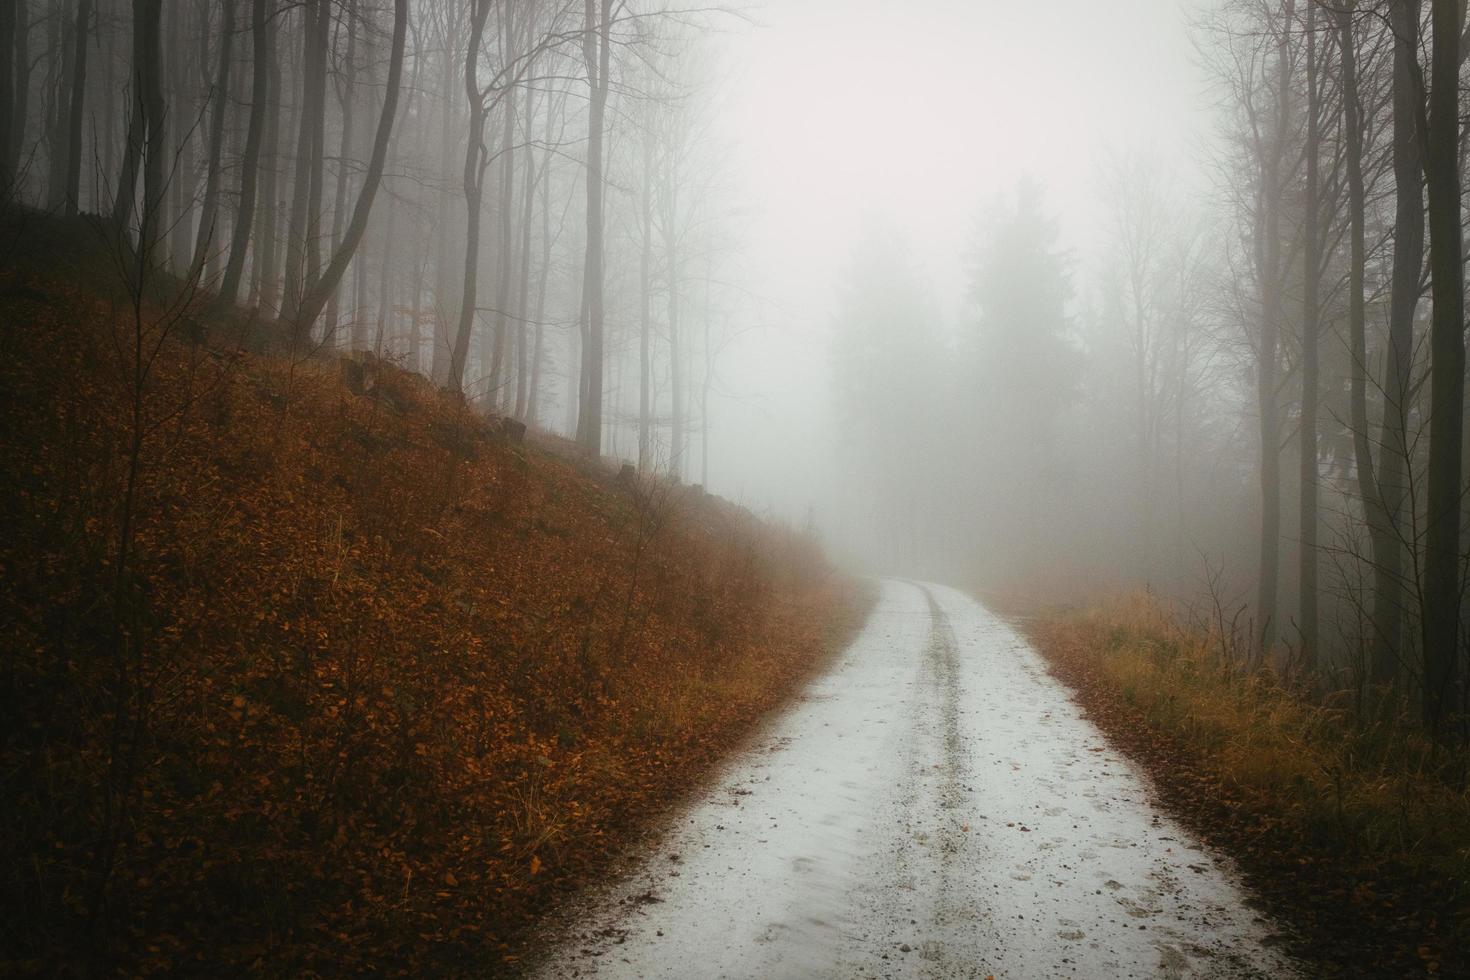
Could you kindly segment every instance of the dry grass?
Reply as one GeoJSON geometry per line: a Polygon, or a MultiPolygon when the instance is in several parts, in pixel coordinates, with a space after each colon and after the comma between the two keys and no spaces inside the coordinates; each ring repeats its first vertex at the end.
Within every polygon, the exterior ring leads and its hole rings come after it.
{"type": "Polygon", "coordinates": [[[1308,878],[1325,873],[1329,893],[1357,893],[1355,903],[1397,920],[1414,919],[1440,938],[1409,949],[1426,963],[1448,964],[1470,922],[1470,796],[1465,784],[1470,752],[1432,744],[1408,715],[1380,709],[1370,714],[1353,711],[1347,697],[1308,698],[1265,669],[1246,670],[1221,637],[1184,627],[1165,604],[1150,595],[1133,594],[1076,611],[1031,617],[1026,629],[1061,677],[1078,688],[1085,704],[1110,732],[1123,738],[1162,780],[1165,791],[1207,831],[1223,832],[1249,864],[1258,856],[1260,869],[1299,866],[1308,878]],[[1230,821],[1240,824],[1232,838],[1230,821]],[[1421,900],[1433,908],[1411,907],[1421,900]]]}

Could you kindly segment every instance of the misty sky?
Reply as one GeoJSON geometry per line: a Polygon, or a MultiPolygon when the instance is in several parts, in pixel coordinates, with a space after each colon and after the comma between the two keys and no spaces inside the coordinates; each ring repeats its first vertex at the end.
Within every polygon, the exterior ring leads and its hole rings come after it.
{"type": "Polygon", "coordinates": [[[796,518],[826,495],[815,447],[831,444],[827,387],[810,383],[825,373],[835,285],[855,230],[875,213],[903,230],[951,328],[959,317],[968,249],[978,212],[1026,174],[1040,181],[1084,279],[1088,249],[1100,238],[1097,163],[1121,147],[1156,158],[1187,183],[1210,133],[1205,87],[1190,44],[1191,0],[1051,0],[1045,4],[971,0],[773,0],[755,11],[758,27],[733,30],[727,41],[723,110],[716,124],[738,192],[750,206],[743,260],[756,293],[768,300],[763,325],[721,363],[724,385],[739,401],[723,400],[714,421],[711,484],[721,492],[796,518]]]}

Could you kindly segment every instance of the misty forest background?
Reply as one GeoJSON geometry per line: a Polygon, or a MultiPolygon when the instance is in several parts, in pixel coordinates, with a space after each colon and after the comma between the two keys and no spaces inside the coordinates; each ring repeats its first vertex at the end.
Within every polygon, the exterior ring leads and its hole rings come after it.
{"type": "MultiPolygon", "coordinates": [[[[831,382],[843,492],[812,516],[840,554],[868,567],[970,583],[992,592],[1061,598],[1141,584],[1185,602],[1242,648],[1331,689],[1396,691],[1442,736],[1458,730],[1466,708],[1463,243],[1465,26],[1460,4],[1438,0],[1224,0],[1193,11],[1197,57],[1209,69],[1219,137],[1201,151],[1209,182],[1183,181],[1136,148],[1111,152],[1096,179],[1109,230],[1095,255],[1064,249],[1045,186],[1029,181],[996,196],[977,218],[966,317],[947,323],[904,236],[877,216],[853,244],[832,327],[831,382]]],[[[722,355],[765,313],[742,268],[742,201],[729,190],[728,154],[708,125],[720,106],[719,36],[759,13],[613,0],[177,0],[5,0],[0,6],[0,187],[11,202],[61,215],[86,214],[125,251],[128,276],[164,274],[223,309],[239,303],[243,343],[280,345],[302,357],[325,350],[365,352],[418,371],[487,412],[565,434],[583,448],[706,484],[722,355]]]]}

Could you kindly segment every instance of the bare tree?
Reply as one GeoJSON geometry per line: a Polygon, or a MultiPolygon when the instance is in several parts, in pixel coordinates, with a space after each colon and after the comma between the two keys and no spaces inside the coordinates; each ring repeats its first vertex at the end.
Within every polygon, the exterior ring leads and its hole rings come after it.
{"type": "Polygon", "coordinates": [[[16,115],[16,79],[19,66],[16,62],[18,5],[24,0],[0,0],[0,196],[9,195],[16,180],[15,166],[10,150],[18,129],[16,115]]]}
{"type": "Polygon", "coordinates": [[[1423,166],[1428,200],[1432,303],[1430,399],[1430,444],[1427,476],[1428,492],[1425,537],[1423,633],[1425,666],[1422,710],[1430,731],[1439,736],[1448,711],[1458,704],[1456,667],[1459,655],[1460,553],[1465,352],[1464,331],[1464,283],[1461,200],[1459,93],[1461,60],[1462,7],[1456,0],[1431,0],[1432,50],[1423,166]]]}
{"type": "MultiPolygon", "coordinates": [[[[252,47],[252,84],[251,107],[243,156],[240,166],[241,171],[238,202],[229,254],[218,296],[221,304],[233,304],[236,300],[255,215],[257,189],[260,178],[260,159],[268,109],[270,64],[272,56],[273,37],[268,25],[272,5],[271,0],[252,0],[251,23],[252,47]]],[[[261,245],[257,238],[257,252],[261,245]]]]}
{"type": "Polygon", "coordinates": [[[72,73],[67,113],[67,129],[66,144],[67,158],[65,174],[64,211],[70,217],[78,212],[82,157],[82,127],[86,91],[89,26],[93,19],[93,0],[78,0],[74,31],[74,51],[72,59],[72,73]]]}
{"type": "Polygon", "coordinates": [[[603,419],[603,380],[605,340],[604,165],[605,120],[610,81],[612,22],[615,0],[586,0],[583,41],[583,56],[589,92],[588,137],[586,182],[586,235],[583,285],[586,311],[586,325],[583,339],[580,406],[577,440],[585,452],[596,456],[601,450],[603,419]]]}
{"type": "Polygon", "coordinates": [[[236,0],[223,0],[221,5],[222,17],[220,27],[216,77],[210,93],[213,109],[210,124],[206,171],[205,195],[202,203],[189,278],[196,279],[204,269],[211,247],[215,247],[215,227],[219,204],[225,122],[228,103],[233,41],[235,33],[235,12],[236,0]]]}
{"type": "Polygon", "coordinates": [[[1318,511],[1319,489],[1318,450],[1320,293],[1322,273],[1322,199],[1321,148],[1322,80],[1319,57],[1316,2],[1309,0],[1306,13],[1306,162],[1303,231],[1303,279],[1301,357],[1302,388],[1299,431],[1300,458],[1299,477],[1300,482],[1299,621],[1303,667],[1309,672],[1316,671],[1319,639],[1318,511]]]}
{"type": "Polygon", "coordinates": [[[353,210],[341,242],[331,256],[321,275],[312,282],[296,309],[294,325],[298,338],[314,322],[337,287],[364,235],[384,170],[390,139],[396,118],[402,80],[410,0],[394,0],[394,22],[384,97],[371,154],[353,210]]]}

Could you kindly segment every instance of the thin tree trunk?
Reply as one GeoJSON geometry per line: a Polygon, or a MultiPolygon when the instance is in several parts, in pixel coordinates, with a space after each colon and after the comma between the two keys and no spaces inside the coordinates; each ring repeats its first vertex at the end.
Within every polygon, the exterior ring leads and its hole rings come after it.
{"type": "MultiPolygon", "coordinates": [[[[269,69],[272,39],[268,26],[270,0],[252,0],[252,100],[241,170],[239,198],[229,254],[218,298],[223,306],[233,305],[236,299],[254,221],[262,144],[269,98],[269,69]]],[[[261,243],[257,239],[256,246],[258,255],[261,243]]]]}
{"type": "Polygon", "coordinates": [[[1448,708],[1458,703],[1456,692],[1459,640],[1459,571],[1465,351],[1464,342],[1464,281],[1459,158],[1459,91],[1461,4],[1456,0],[1431,0],[1432,47],[1424,172],[1427,185],[1433,315],[1431,326],[1431,407],[1424,573],[1424,670],[1423,714],[1430,732],[1439,737],[1448,708]]]}
{"type": "Polygon", "coordinates": [[[29,43],[30,25],[29,0],[17,0],[15,30],[15,72],[14,107],[12,111],[12,139],[8,148],[12,173],[19,173],[24,155],[29,111],[31,60],[29,43]]]}
{"type": "Polygon", "coordinates": [[[235,20],[235,0],[223,0],[217,73],[212,90],[212,107],[204,198],[201,209],[189,276],[191,280],[203,271],[212,244],[215,240],[215,228],[219,206],[221,175],[221,163],[226,115],[229,99],[229,88],[235,20]]]}
{"type": "MultiPolygon", "coordinates": [[[[104,45],[102,39],[102,18],[100,10],[96,25],[96,34],[99,49],[104,56],[103,61],[106,68],[102,89],[105,98],[102,115],[102,137],[99,155],[102,159],[102,174],[109,176],[117,172],[116,152],[118,147],[115,129],[120,119],[115,100],[118,95],[122,95],[126,104],[126,90],[119,92],[116,76],[116,58],[104,45]]],[[[94,205],[100,214],[104,203],[99,199],[94,205]]]]}
{"type": "Polygon", "coordinates": [[[350,342],[354,349],[366,349],[367,328],[365,318],[365,312],[368,307],[368,294],[369,278],[365,249],[363,254],[358,256],[353,265],[353,303],[350,313],[350,342]]]}
{"type": "Polygon", "coordinates": [[[278,315],[280,310],[279,281],[280,255],[278,230],[282,207],[280,196],[280,160],[281,104],[283,96],[283,80],[278,47],[279,31],[273,19],[270,26],[267,111],[262,142],[260,189],[261,205],[257,210],[256,251],[253,274],[258,305],[273,315],[278,315]]]}
{"type": "Polygon", "coordinates": [[[23,0],[0,0],[0,200],[7,198],[12,191],[16,176],[16,171],[9,152],[15,134],[15,83],[17,68],[15,61],[18,11],[16,6],[23,0]]]}
{"type": "Polygon", "coordinates": [[[1278,391],[1278,353],[1281,318],[1281,274],[1282,248],[1280,229],[1284,177],[1281,172],[1289,130],[1291,58],[1290,53],[1290,25],[1294,18],[1294,0],[1287,0],[1277,43],[1277,106],[1272,145],[1264,149],[1262,204],[1264,211],[1264,241],[1260,247],[1264,259],[1260,266],[1262,325],[1257,370],[1261,460],[1260,473],[1262,508],[1260,531],[1257,609],[1262,647],[1269,652],[1274,648],[1278,629],[1276,619],[1280,555],[1280,437],[1278,391]]]}
{"type": "MultiPolygon", "coordinates": [[[[314,130],[318,124],[319,114],[316,109],[317,60],[322,53],[318,49],[318,21],[322,13],[324,0],[304,0],[302,38],[302,78],[293,169],[292,199],[287,231],[283,305],[285,318],[295,322],[307,281],[306,272],[306,244],[309,233],[308,211],[311,195],[314,130]]],[[[303,335],[311,328],[308,324],[301,329],[303,335]]]]}
{"type": "MultiPolygon", "coordinates": [[[[246,84],[246,74],[239,64],[245,31],[244,25],[237,20],[235,31],[240,36],[235,46],[237,65],[232,69],[225,130],[226,140],[222,155],[223,160],[240,164],[245,156],[244,141],[248,133],[248,115],[245,128],[240,126],[240,109],[250,97],[251,87],[246,84]]],[[[221,175],[221,201],[216,212],[216,226],[215,245],[208,250],[205,271],[205,281],[217,287],[221,283],[223,268],[227,260],[228,245],[233,239],[234,228],[233,222],[238,206],[238,195],[234,201],[235,208],[227,207],[228,192],[224,187],[225,177],[221,175]]],[[[237,14],[243,13],[242,7],[247,0],[234,0],[237,14]]],[[[229,168],[228,162],[224,168],[227,173],[229,168]]]]}
{"type": "Polygon", "coordinates": [[[581,290],[576,331],[569,337],[568,352],[567,405],[568,411],[566,432],[569,438],[577,437],[582,420],[581,406],[586,394],[585,366],[586,362],[585,350],[588,330],[588,295],[584,276],[581,290]],[[576,355],[572,356],[573,343],[576,348],[576,355]]]}
{"type": "Polygon", "coordinates": [[[64,208],[66,214],[71,217],[78,212],[82,153],[82,124],[84,113],[87,70],[87,41],[90,23],[93,18],[93,0],[78,0],[72,68],[72,79],[68,110],[67,159],[64,208]]]}
{"type": "Polygon", "coordinates": [[[409,371],[421,372],[423,368],[422,355],[422,324],[423,312],[422,303],[426,262],[421,258],[415,262],[415,274],[413,282],[413,297],[410,327],[407,336],[406,364],[409,371]]]}
{"type": "Polygon", "coordinates": [[[583,396],[580,402],[578,441],[584,451],[593,457],[600,454],[603,423],[602,410],[605,312],[604,301],[604,208],[603,167],[606,106],[610,81],[612,0],[586,0],[583,46],[590,90],[589,125],[586,183],[587,215],[587,236],[584,266],[584,289],[587,307],[587,328],[583,356],[583,396]]]}
{"type": "Polygon", "coordinates": [[[687,409],[685,393],[686,383],[683,345],[680,333],[680,276],[678,246],[679,213],[678,208],[679,175],[675,156],[671,161],[667,190],[667,211],[664,231],[667,271],[667,302],[672,420],[669,471],[677,477],[683,477],[686,468],[687,434],[687,409]]]}
{"type": "Polygon", "coordinates": [[[498,413],[505,411],[508,368],[506,354],[509,330],[507,313],[510,307],[511,274],[514,236],[513,213],[515,174],[514,131],[514,99],[505,99],[505,120],[501,149],[502,164],[499,189],[495,311],[492,356],[489,374],[490,380],[489,402],[498,413]]]}
{"type": "Polygon", "coordinates": [[[1320,95],[1315,2],[1307,5],[1307,124],[1302,331],[1302,393],[1299,436],[1300,462],[1299,627],[1302,645],[1302,666],[1308,673],[1316,671],[1318,647],[1318,440],[1319,362],[1318,341],[1321,262],[1320,225],[1320,95]]]}
{"type": "MultiPolygon", "coordinates": [[[[135,67],[130,69],[130,79],[126,89],[126,98],[131,107],[126,131],[124,152],[113,201],[112,224],[115,234],[120,241],[125,239],[133,216],[139,167],[141,163],[145,133],[145,121],[140,80],[141,73],[135,67]]],[[[134,65],[137,65],[138,52],[141,42],[140,38],[134,40],[134,65]]]]}
{"type": "MultiPolygon", "coordinates": [[[[386,227],[382,235],[382,246],[380,280],[379,308],[376,335],[374,339],[373,351],[376,356],[382,357],[385,339],[391,335],[393,328],[392,282],[394,230],[397,208],[397,202],[390,196],[387,207],[388,214],[386,227]]],[[[359,262],[361,267],[365,268],[360,257],[359,262]]]]}
{"type": "Polygon", "coordinates": [[[708,488],[709,447],[710,435],[709,400],[714,378],[714,357],[711,342],[711,324],[708,275],[706,281],[704,309],[704,371],[701,382],[701,486],[708,488]]]}
{"type": "Polygon", "coordinates": [[[197,28],[199,47],[199,79],[194,79],[185,58],[172,58],[168,68],[169,88],[172,98],[169,115],[170,147],[175,154],[174,177],[170,182],[169,197],[172,215],[169,221],[169,258],[172,269],[185,275],[190,268],[194,247],[199,161],[195,149],[200,136],[207,136],[207,125],[201,130],[195,104],[201,92],[209,93],[210,4],[197,1],[191,5],[180,2],[169,5],[169,34],[175,47],[182,49],[184,40],[197,28]],[[197,15],[191,19],[190,9],[197,15]]]}
{"type": "Polygon", "coordinates": [[[309,290],[321,272],[322,264],[321,233],[320,225],[323,209],[326,76],[326,64],[328,59],[332,5],[330,0],[320,0],[315,23],[316,40],[313,46],[315,57],[313,68],[310,109],[312,118],[308,180],[307,218],[305,243],[306,261],[302,279],[302,292],[309,290]]]}
{"type": "Polygon", "coordinates": [[[1393,167],[1396,189],[1388,347],[1384,373],[1384,410],[1381,464],[1378,469],[1379,495],[1383,503],[1383,522],[1379,529],[1382,548],[1376,559],[1373,619],[1375,635],[1371,677],[1380,685],[1391,684],[1399,673],[1405,636],[1403,622],[1408,603],[1405,572],[1406,509],[1410,496],[1408,478],[1410,459],[1408,428],[1412,383],[1415,316],[1421,287],[1425,233],[1420,122],[1424,108],[1417,61],[1421,0],[1394,0],[1390,13],[1394,42],[1393,97],[1393,167]]]}
{"type": "MultiPolygon", "coordinates": [[[[1380,618],[1378,609],[1381,598],[1392,594],[1385,579],[1385,564],[1398,546],[1391,533],[1372,450],[1366,398],[1368,373],[1364,287],[1366,272],[1366,197],[1363,172],[1363,118],[1357,71],[1357,49],[1353,29],[1354,1],[1337,11],[1342,79],[1346,173],[1350,230],[1349,292],[1350,378],[1350,410],[1358,488],[1363,501],[1365,519],[1369,533],[1374,573],[1374,607],[1369,676],[1376,683],[1389,679],[1380,675],[1380,654],[1386,647],[1391,665],[1396,643],[1388,644],[1387,623],[1380,618]]],[[[1397,613],[1395,609],[1393,632],[1397,634],[1397,613]]],[[[1388,450],[1382,450],[1386,464],[1388,450]]]]}
{"type": "Polygon", "coordinates": [[[487,163],[484,141],[487,107],[478,80],[478,57],[491,0],[477,0],[472,16],[468,50],[466,54],[464,80],[470,115],[463,181],[467,217],[464,274],[460,300],[460,315],[451,357],[448,387],[452,392],[463,393],[465,368],[476,311],[480,235],[484,180],[487,163]]]}
{"type": "Polygon", "coordinates": [[[160,219],[166,185],[167,162],[165,121],[166,109],[162,91],[162,76],[164,65],[161,49],[161,0],[135,0],[135,30],[142,31],[142,39],[138,47],[141,57],[139,74],[142,88],[141,102],[147,133],[146,154],[143,177],[144,193],[140,224],[139,248],[147,255],[151,254],[160,242],[160,219]]]}
{"type": "Polygon", "coordinates": [[[524,421],[526,417],[529,383],[528,316],[531,269],[532,221],[534,213],[537,175],[533,142],[535,122],[534,86],[526,85],[523,112],[525,123],[526,144],[523,150],[523,175],[522,210],[519,223],[520,238],[519,247],[520,270],[518,277],[515,332],[516,330],[517,374],[514,416],[524,421]]]}
{"type": "MultiPolygon", "coordinates": [[[[358,30],[357,0],[348,0],[346,67],[341,103],[342,123],[334,201],[331,240],[334,249],[339,245],[344,224],[349,178],[347,162],[354,149],[353,142],[354,99],[356,76],[356,58],[355,41],[358,30]]],[[[325,330],[329,336],[334,333],[338,324],[340,291],[332,293],[325,315],[325,330]]]]}
{"type": "Polygon", "coordinates": [[[73,80],[72,62],[75,55],[74,36],[77,30],[75,9],[70,16],[58,9],[51,21],[49,48],[53,51],[53,60],[60,59],[54,73],[54,96],[43,111],[43,120],[47,150],[46,200],[48,209],[57,212],[64,212],[66,170],[68,163],[69,110],[71,87],[73,80]]]}
{"type": "Polygon", "coordinates": [[[381,181],[396,115],[401,86],[408,20],[409,0],[394,0],[394,25],[388,74],[383,105],[368,166],[349,222],[340,245],[333,253],[324,270],[306,294],[297,312],[296,327],[298,337],[316,320],[330,295],[337,287],[365,232],[375,197],[381,181]]]}
{"type": "MultiPolygon", "coordinates": [[[[449,336],[450,322],[458,323],[457,291],[463,280],[451,258],[451,230],[454,223],[454,194],[447,173],[439,199],[436,249],[434,303],[435,317],[431,340],[430,378],[434,383],[443,385],[449,381],[454,339],[449,336]]],[[[454,31],[446,18],[444,29],[440,94],[440,159],[446,167],[453,158],[457,129],[455,108],[459,103],[454,62],[454,31]]]]}
{"type": "Polygon", "coordinates": [[[528,424],[535,426],[539,420],[538,410],[541,389],[544,357],[544,322],[547,289],[551,264],[552,246],[550,223],[552,148],[549,140],[553,108],[548,110],[548,119],[547,123],[548,143],[540,170],[541,228],[541,250],[538,276],[530,389],[528,399],[528,424]]]}
{"type": "Polygon", "coordinates": [[[15,43],[15,63],[17,75],[15,83],[15,102],[12,121],[13,139],[10,149],[13,172],[20,172],[25,153],[27,127],[30,115],[30,80],[32,63],[29,43],[31,22],[29,0],[18,0],[17,9],[15,43]]]}
{"type": "Polygon", "coordinates": [[[643,169],[640,206],[641,234],[639,272],[640,302],[639,341],[639,366],[638,468],[640,473],[647,473],[653,464],[652,428],[652,312],[653,195],[654,139],[652,132],[644,135],[643,169]]]}

